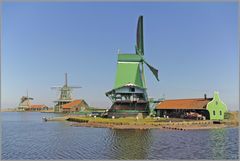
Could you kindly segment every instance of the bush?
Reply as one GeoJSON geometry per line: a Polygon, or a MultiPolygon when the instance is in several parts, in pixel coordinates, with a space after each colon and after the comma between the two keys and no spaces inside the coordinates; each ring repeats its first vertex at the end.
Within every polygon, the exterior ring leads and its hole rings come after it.
{"type": "Polygon", "coordinates": [[[225,112],[224,115],[224,119],[230,119],[231,115],[231,113],[227,112],[225,112]]]}

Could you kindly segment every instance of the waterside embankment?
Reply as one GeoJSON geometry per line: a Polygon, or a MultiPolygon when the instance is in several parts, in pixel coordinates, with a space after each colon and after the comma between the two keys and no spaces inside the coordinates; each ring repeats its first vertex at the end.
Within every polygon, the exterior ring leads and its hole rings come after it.
{"type": "Polygon", "coordinates": [[[219,125],[210,120],[189,120],[185,119],[167,118],[151,118],[151,117],[143,119],[129,118],[114,118],[116,119],[93,117],[88,117],[73,115],[64,115],[66,116],[48,119],[48,121],[69,121],[71,122],[71,126],[90,127],[97,128],[102,128],[123,129],[153,129],[160,128],[158,129],[179,130],[187,130],[208,129],[214,129],[231,127],[235,127],[239,126],[239,123],[238,118],[232,117],[232,118],[221,121],[219,125]]]}

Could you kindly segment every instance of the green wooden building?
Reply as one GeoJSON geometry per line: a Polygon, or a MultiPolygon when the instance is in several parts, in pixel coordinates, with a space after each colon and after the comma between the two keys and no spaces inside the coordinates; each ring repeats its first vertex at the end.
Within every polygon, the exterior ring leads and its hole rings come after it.
{"type": "Polygon", "coordinates": [[[221,99],[220,100],[219,94],[218,92],[214,92],[214,96],[212,101],[211,101],[207,104],[207,108],[206,108],[208,111],[210,116],[210,120],[223,120],[224,118],[224,113],[227,112],[227,108],[226,103],[225,105],[221,99]]]}

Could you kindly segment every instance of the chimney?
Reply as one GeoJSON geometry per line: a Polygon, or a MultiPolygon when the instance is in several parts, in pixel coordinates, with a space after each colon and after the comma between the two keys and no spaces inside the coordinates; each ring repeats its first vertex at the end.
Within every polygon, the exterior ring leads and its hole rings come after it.
{"type": "Polygon", "coordinates": [[[206,100],[207,99],[207,95],[205,93],[204,95],[204,99],[206,100]]]}

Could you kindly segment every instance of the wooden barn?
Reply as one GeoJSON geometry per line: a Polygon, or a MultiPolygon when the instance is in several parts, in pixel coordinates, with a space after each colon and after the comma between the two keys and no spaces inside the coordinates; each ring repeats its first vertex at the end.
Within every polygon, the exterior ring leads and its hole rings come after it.
{"type": "Polygon", "coordinates": [[[213,98],[207,98],[205,94],[203,98],[179,99],[167,100],[162,101],[156,105],[155,109],[157,116],[163,117],[182,118],[188,118],[195,117],[193,114],[196,114],[196,118],[201,118],[213,120],[223,120],[224,118],[224,114],[227,110],[227,106],[220,100],[218,92],[215,92],[213,98]]]}
{"type": "Polygon", "coordinates": [[[79,100],[75,100],[69,103],[63,105],[62,108],[62,112],[67,113],[73,112],[86,111],[84,110],[88,109],[88,105],[84,100],[78,99],[79,100]]]}

